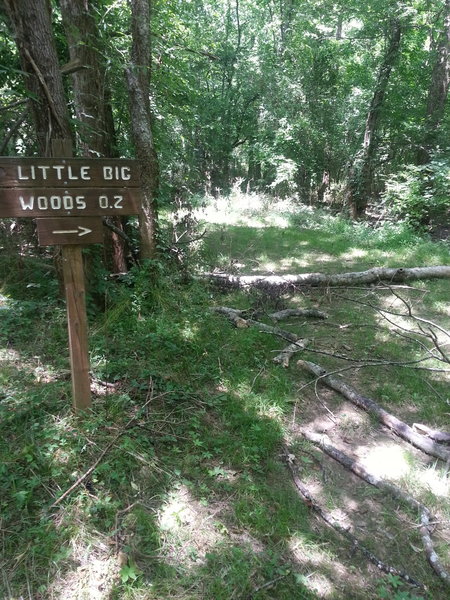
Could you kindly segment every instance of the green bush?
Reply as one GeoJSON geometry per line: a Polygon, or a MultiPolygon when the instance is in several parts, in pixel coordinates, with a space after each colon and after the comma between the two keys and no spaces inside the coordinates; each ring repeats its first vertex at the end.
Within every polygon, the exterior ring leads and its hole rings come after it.
{"type": "Polygon", "coordinates": [[[429,163],[421,166],[409,165],[402,171],[392,176],[386,183],[386,191],[384,195],[384,200],[393,213],[416,228],[423,228],[443,219],[450,213],[450,158],[442,156],[436,158],[429,163]]]}

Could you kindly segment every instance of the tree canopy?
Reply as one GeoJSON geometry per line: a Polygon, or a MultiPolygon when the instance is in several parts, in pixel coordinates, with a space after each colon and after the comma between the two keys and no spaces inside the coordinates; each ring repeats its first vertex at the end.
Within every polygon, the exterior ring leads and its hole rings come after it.
{"type": "MultiPolygon", "coordinates": [[[[306,202],[332,202],[341,207],[354,204],[354,216],[363,216],[368,203],[387,201],[408,213],[413,185],[430,186],[410,168],[438,161],[437,171],[442,174],[448,164],[448,109],[450,14],[449,1],[419,0],[407,3],[396,0],[379,0],[369,3],[335,0],[262,0],[163,0],[131,2],[60,0],[40,4],[50,6],[54,45],[63,77],[71,128],[78,152],[142,157],[133,122],[148,120],[152,138],[153,166],[149,194],[162,205],[200,193],[216,194],[229,189],[234,181],[249,189],[263,189],[278,195],[293,195],[306,202]],[[133,13],[140,9],[151,15],[145,29],[133,27],[133,13]],[[406,177],[408,188],[392,203],[392,182],[406,177]],[[141,96],[125,76],[137,68],[141,96]],[[99,149],[99,137],[110,140],[99,149]],[[147,115],[135,114],[141,105],[147,115]],[[387,181],[391,195],[385,195],[387,181]]],[[[29,83],[36,72],[14,43],[14,35],[21,51],[12,5],[27,7],[27,2],[5,2],[1,15],[3,104],[0,116],[2,152],[9,155],[37,153],[42,135],[22,102],[27,99],[37,115],[46,115],[40,82],[34,92],[29,83]]],[[[417,220],[431,218],[424,207],[417,220]]]]}

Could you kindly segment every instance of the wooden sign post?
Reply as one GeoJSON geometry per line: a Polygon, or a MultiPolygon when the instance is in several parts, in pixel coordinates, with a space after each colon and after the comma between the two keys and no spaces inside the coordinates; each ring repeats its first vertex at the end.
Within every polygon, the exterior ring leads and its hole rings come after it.
{"type": "MultiPolygon", "coordinates": [[[[0,218],[19,217],[36,217],[39,244],[43,246],[52,245],[61,246],[68,326],[73,399],[73,406],[76,413],[91,408],[89,366],[88,337],[82,245],[103,242],[103,227],[102,216],[138,214],[142,205],[138,161],[123,159],[45,158],[20,158],[0,157],[0,218]]],[[[71,152],[70,143],[66,149],[67,155],[71,152]]]]}

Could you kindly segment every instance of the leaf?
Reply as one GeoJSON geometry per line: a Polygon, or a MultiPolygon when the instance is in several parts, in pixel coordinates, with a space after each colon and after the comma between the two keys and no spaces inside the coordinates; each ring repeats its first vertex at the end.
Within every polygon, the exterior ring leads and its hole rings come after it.
{"type": "Polygon", "coordinates": [[[138,576],[140,573],[139,569],[134,565],[125,565],[121,568],[120,572],[120,576],[122,583],[127,583],[127,582],[136,580],[138,576]]]}

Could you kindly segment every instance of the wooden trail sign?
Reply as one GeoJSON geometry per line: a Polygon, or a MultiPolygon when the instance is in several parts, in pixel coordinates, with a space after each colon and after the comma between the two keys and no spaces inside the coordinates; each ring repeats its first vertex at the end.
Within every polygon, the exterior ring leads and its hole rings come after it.
{"type": "Polygon", "coordinates": [[[114,215],[130,215],[139,213],[142,202],[138,163],[129,159],[35,158],[18,158],[0,157],[0,187],[2,191],[0,206],[0,218],[11,217],[93,216],[114,215]]]}
{"type": "MultiPolygon", "coordinates": [[[[39,245],[61,245],[64,284],[66,300],[74,411],[89,410],[91,402],[89,367],[88,338],[82,245],[103,242],[103,227],[102,216],[139,214],[142,203],[142,194],[140,188],[140,170],[138,161],[126,159],[92,159],[65,157],[59,158],[22,158],[0,157],[0,218],[19,217],[36,218],[39,245]]],[[[61,150],[66,154],[71,154],[71,142],[67,140],[52,140],[52,145],[55,149],[58,141],[61,150]]]]}

